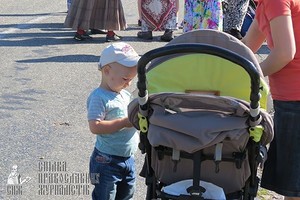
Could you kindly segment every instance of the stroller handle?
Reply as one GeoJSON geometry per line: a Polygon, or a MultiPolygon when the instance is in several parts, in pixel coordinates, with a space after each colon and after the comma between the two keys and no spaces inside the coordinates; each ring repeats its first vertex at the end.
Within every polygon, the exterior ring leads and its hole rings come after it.
{"type": "Polygon", "coordinates": [[[138,75],[138,80],[137,85],[139,98],[147,99],[148,95],[146,83],[146,67],[149,62],[156,58],[160,57],[174,54],[191,53],[201,53],[213,55],[221,57],[230,61],[240,66],[245,69],[245,71],[249,74],[251,81],[250,108],[254,109],[259,108],[260,92],[259,94],[260,86],[260,75],[254,64],[247,59],[231,51],[224,48],[219,47],[206,44],[201,44],[188,43],[184,44],[178,44],[166,46],[158,48],[151,50],[143,55],[140,59],[137,65],[138,75]]]}

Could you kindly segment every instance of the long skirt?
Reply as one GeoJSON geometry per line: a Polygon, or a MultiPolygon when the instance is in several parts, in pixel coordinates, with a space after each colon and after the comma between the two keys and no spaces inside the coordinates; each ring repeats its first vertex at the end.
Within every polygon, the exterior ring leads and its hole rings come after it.
{"type": "Polygon", "coordinates": [[[176,0],[141,0],[141,8],[142,28],[141,26],[142,31],[162,31],[166,29],[170,29],[173,30],[177,29],[178,20],[177,15],[177,9],[178,5],[176,5],[176,0]]]}
{"type": "Polygon", "coordinates": [[[225,32],[229,32],[232,29],[236,29],[240,31],[244,21],[244,19],[246,15],[249,4],[249,0],[227,0],[228,5],[227,10],[224,14],[224,20],[223,29],[225,32]]]}
{"type": "Polygon", "coordinates": [[[183,31],[186,32],[193,30],[202,29],[213,29],[221,31],[223,30],[223,17],[222,4],[222,0],[209,0],[201,1],[189,0],[185,0],[184,8],[184,12],[183,31]]]}
{"type": "Polygon", "coordinates": [[[300,197],[300,126],[299,120],[300,116],[300,101],[278,101],[274,100],[273,103],[275,112],[274,115],[274,138],[270,145],[268,153],[268,157],[264,166],[262,177],[261,187],[275,192],[284,196],[295,197],[300,197]]]}
{"type": "Polygon", "coordinates": [[[67,15],[64,23],[65,27],[76,29],[79,28],[85,30],[91,29],[92,28],[96,29],[115,30],[122,30],[126,29],[126,22],[123,8],[121,0],[73,0],[69,11],[67,15]]]}
{"type": "Polygon", "coordinates": [[[72,0],[67,0],[67,10],[69,10],[71,6],[72,0]]]}

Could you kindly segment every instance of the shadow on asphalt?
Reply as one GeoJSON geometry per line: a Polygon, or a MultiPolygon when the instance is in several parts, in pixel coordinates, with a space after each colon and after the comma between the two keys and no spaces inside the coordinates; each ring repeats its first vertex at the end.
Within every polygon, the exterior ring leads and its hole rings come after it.
{"type": "MultiPolygon", "coordinates": [[[[0,47],[35,47],[48,46],[67,45],[78,44],[86,45],[95,44],[101,44],[105,43],[105,35],[92,35],[93,39],[82,41],[75,41],[73,38],[75,30],[69,28],[65,28],[63,23],[43,23],[21,24],[16,25],[12,24],[0,25],[0,29],[8,30],[0,33],[0,47]],[[24,32],[33,29],[38,29],[38,32],[24,32]],[[19,29],[23,31],[15,31],[19,29]]],[[[73,55],[57,56],[46,58],[19,60],[16,62],[23,63],[51,62],[97,62],[100,56],[80,54],[78,55],[73,55]]],[[[128,24],[128,28],[124,31],[118,31],[119,35],[123,36],[122,41],[127,42],[145,42],[149,43],[154,42],[160,42],[160,36],[154,36],[153,40],[143,40],[136,37],[136,35],[128,35],[128,32],[134,31],[138,32],[141,28],[135,24],[128,24]]],[[[257,53],[260,54],[269,54],[270,51],[266,45],[263,45],[257,53]]],[[[41,16],[50,14],[44,13],[46,14],[40,14],[41,16]]]]}
{"type": "Polygon", "coordinates": [[[31,14],[19,14],[15,13],[9,14],[0,14],[0,17],[31,17],[46,16],[50,15],[53,16],[67,13],[65,12],[58,12],[56,13],[43,13],[35,14],[37,13],[31,14]]]}
{"type": "Polygon", "coordinates": [[[59,62],[64,63],[77,62],[81,62],[88,63],[86,62],[94,63],[99,61],[99,56],[91,55],[78,54],[74,55],[58,56],[57,56],[45,58],[33,59],[19,60],[15,62],[22,63],[35,63],[52,62],[59,62]]]}

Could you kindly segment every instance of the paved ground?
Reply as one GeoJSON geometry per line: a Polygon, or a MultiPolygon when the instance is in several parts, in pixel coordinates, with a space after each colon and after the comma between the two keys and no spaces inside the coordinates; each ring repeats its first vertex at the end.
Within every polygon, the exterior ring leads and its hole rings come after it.
{"type": "MultiPolygon", "coordinates": [[[[37,1],[26,0],[20,1],[1,0],[0,15],[0,56],[1,60],[0,73],[1,77],[0,106],[0,199],[27,199],[31,200],[90,199],[90,188],[85,176],[88,171],[88,160],[94,144],[94,136],[89,133],[86,120],[85,100],[90,91],[98,85],[100,78],[97,72],[97,63],[101,51],[107,44],[104,35],[96,35],[93,40],[85,42],[77,42],[72,39],[75,31],[62,27],[66,14],[66,2],[59,0],[47,1],[43,0],[37,1]],[[64,185],[81,187],[75,193],[67,195],[50,194],[55,190],[54,186],[63,181],[70,181],[64,185]],[[13,165],[18,165],[18,170],[24,183],[17,187],[8,186],[7,181],[13,165]],[[50,172],[56,174],[60,179],[52,179],[48,176],[50,172]],[[59,182],[53,184],[54,180],[59,182]]],[[[129,26],[127,30],[117,32],[124,37],[123,41],[130,43],[137,51],[141,55],[152,49],[165,45],[167,43],[159,41],[159,35],[163,34],[155,31],[154,40],[146,42],[136,38],[136,34],[139,29],[137,25],[137,12],[136,1],[122,1],[129,26]]],[[[140,200],[145,198],[145,187],[144,180],[138,176],[137,185],[137,190],[134,200],[140,200]]],[[[143,156],[138,152],[136,156],[137,160],[137,171],[140,171],[143,161],[143,156]]],[[[259,59],[263,59],[268,53],[268,49],[264,47],[257,55],[259,59]]],[[[181,0],[179,21],[182,20],[182,2],[181,0]]],[[[179,35],[183,32],[179,29],[175,34],[179,35]]],[[[129,89],[133,90],[134,86],[129,89]]]]}

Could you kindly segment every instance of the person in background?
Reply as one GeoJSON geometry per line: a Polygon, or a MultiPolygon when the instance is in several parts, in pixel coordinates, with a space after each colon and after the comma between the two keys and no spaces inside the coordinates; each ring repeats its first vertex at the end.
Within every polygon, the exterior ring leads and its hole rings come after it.
{"type": "Polygon", "coordinates": [[[249,4],[249,0],[225,0],[224,3],[224,16],[223,27],[223,31],[230,34],[239,39],[242,39],[241,30],[247,11],[249,4]]]}
{"type": "Polygon", "coordinates": [[[242,40],[254,53],[258,50],[266,39],[270,53],[260,65],[265,76],[268,76],[274,109],[274,138],[270,145],[268,153],[268,159],[264,165],[261,183],[261,187],[285,196],[285,200],[300,200],[300,125],[299,121],[300,117],[300,40],[300,0],[258,0],[255,18],[248,31],[242,40]]]}
{"type": "Polygon", "coordinates": [[[164,31],[164,34],[159,38],[163,41],[170,41],[174,38],[173,34],[173,30],[177,30],[178,18],[178,14],[179,0],[141,0],[141,18],[142,16],[141,23],[141,31],[137,32],[137,37],[142,39],[151,40],[153,39],[152,31],[164,31]]]}
{"type": "Polygon", "coordinates": [[[68,12],[71,6],[72,0],[67,0],[67,8],[68,12]]]}
{"type": "Polygon", "coordinates": [[[124,12],[121,0],[72,0],[71,6],[64,23],[65,27],[72,28],[77,30],[74,36],[74,40],[80,41],[93,38],[86,32],[91,28],[91,34],[106,34],[106,42],[116,41],[122,39],[113,30],[125,30],[127,26],[124,14],[124,12]],[[102,30],[108,30],[107,32],[102,30]]]}
{"type": "Polygon", "coordinates": [[[185,0],[184,7],[183,31],[186,32],[193,30],[202,29],[213,29],[221,31],[223,30],[223,17],[222,4],[222,0],[209,0],[199,1],[189,0],[185,0]]]}
{"type": "Polygon", "coordinates": [[[133,198],[135,187],[135,176],[136,178],[134,155],[138,147],[139,137],[135,128],[133,128],[127,116],[127,107],[131,100],[131,93],[125,90],[131,83],[137,72],[137,63],[140,57],[129,44],[122,42],[117,42],[108,46],[102,51],[98,67],[101,72],[101,82],[99,86],[91,92],[87,100],[87,115],[90,132],[96,135],[96,140],[95,147],[90,159],[90,171],[91,183],[95,186],[92,195],[92,200],[128,200],[133,198]]]}
{"type": "Polygon", "coordinates": [[[137,0],[138,2],[138,15],[139,17],[138,22],[138,26],[141,26],[141,22],[142,24],[141,19],[141,0],[137,0]]]}

